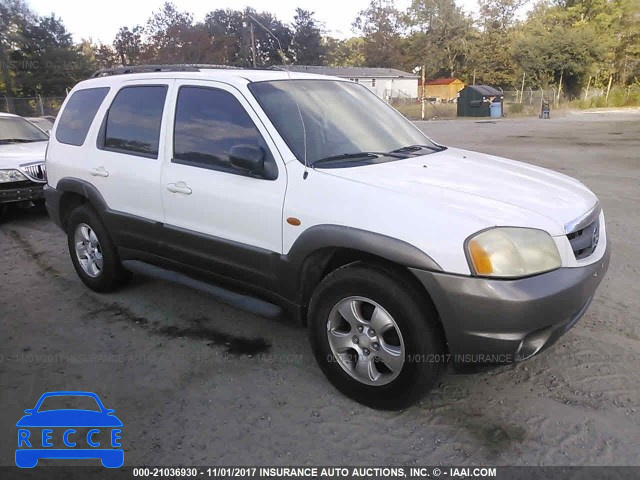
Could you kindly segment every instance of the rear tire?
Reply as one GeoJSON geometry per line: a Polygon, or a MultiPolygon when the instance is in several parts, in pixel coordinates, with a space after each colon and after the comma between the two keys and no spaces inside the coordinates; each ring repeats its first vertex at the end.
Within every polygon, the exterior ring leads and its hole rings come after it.
{"type": "Polygon", "coordinates": [[[391,410],[401,409],[411,405],[436,384],[446,363],[444,336],[437,319],[437,312],[427,297],[400,273],[392,269],[357,262],[337,269],[324,279],[313,294],[309,309],[309,333],[313,352],[320,367],[331,383],[340,391],[349,397],[372,408],[391,410]]]}
{"type": "Polygon", "coordinates": [[[67,230],[69,252],[76,272],[85,285],[94,291],[103,293],[112,291],[126,284],[130,279],[132,274],[123,268],[116,249],[98,215],[91,207],[85,204],[80,206],[73,210],[69,218],[67,230]]]}

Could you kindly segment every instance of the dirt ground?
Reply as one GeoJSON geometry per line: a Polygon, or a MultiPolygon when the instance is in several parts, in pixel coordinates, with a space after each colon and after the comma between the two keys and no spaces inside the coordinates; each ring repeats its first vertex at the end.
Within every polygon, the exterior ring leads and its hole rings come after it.
{"type": "Polygon", "coordinates": [[[436,141],[526,161],[578,177],[601,198],[614,251],[610,269],[586,315],[553,348],[523,363],[473,374],[448,373],[436,390],[406,412],[376,412],[349,400],[333,389],[313,361],[304,330],[283,320],[269,320],[238,311],[190,289],[144,278],[135,278],[129,288],[115,294],[98,295],[85,288],[75,274],[68,256],[65,237],[42,212],[14,213],[0,225],[0,465],[12,465],[17,433],[15,425],[25,408],[32,408],[42,392],[57,390],[85,390],[97,392],[108,409],[113,407],[124,424],[125,465],[308,465],[456,464],[531,465],[639,465],[640,436],[640,214],[640,111],[573,113],[549,120],[530,119],[464,120],[419,123],[436,141]]]}

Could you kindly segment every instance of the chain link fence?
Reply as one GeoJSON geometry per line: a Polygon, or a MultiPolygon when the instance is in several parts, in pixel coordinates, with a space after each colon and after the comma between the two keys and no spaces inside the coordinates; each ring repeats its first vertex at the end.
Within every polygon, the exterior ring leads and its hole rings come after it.
{"type": "MultiPolygon", "coordinates": [[[[552,109],[565,108],[587,108],[620,107],[640,104],[640,84],[622,87],[613,87],[609,90],[601,88],[584,88],[578,97],[571,98],[562,91],[552,88],[544,89],[527,87],[523,89],[499,90],[503,91],[504,112],[507,116],[512,115],[539,115],[543,102],[548,101],[552,109]]],[[[14,113],[25,117],[38,116],[56,116],[65,98],[64,96],[56,97],[12,97],[0,96],[0,112],[14,113]]],[[[388,102],[408,117],[414,119],[422,118],[422,106],[419,99],[401,95],[394,98],[386,98],[388,102]]],[[[456,102],[446,103],[439,103],[425,100],[425,119],[446,118],[452,118],[456,116],[456,102]]]]}
{"type": "Polygon", "coordinates": [[[49,116],[56,116],[61,107],[65,97],[44,97],[40,96],[32,97],[12,97],[2,96],[0,99],[0,112],[11,113],[26,117],[49,116]]]}
{"type": "Polygon", "coordinates": [[[556,88],[540,89],[527,88],[516,90],[504,90],[504,111],[508,114],[530,114],[539,113],[544,101],[548,101],[551,107],[555,109],[562,108],[576,108],[580,109],[631,106],[640,104],[640,85],[630,85],[607,88],[584,87],[578,96],[570,96],[556,88]]]}

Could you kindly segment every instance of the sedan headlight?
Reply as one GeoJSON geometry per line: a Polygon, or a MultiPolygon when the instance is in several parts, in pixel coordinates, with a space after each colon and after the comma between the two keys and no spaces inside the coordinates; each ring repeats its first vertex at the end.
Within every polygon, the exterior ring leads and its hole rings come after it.
{"type": "Polygon", "coordinates": [[[0,183],[15,182],[29,180],[26,176],[18,170],[10,169],[0,170],[0,183]]]}
{"type": "Polygon", "coordinates": [[[537,229],[510,227],[499,227],[483,231],[471,237],[466,243],[467,256],[475,274],[480,276],[503,277],[522,277],[556,269],[561,266],[561,259],[557,248],[551,236],[547,232],[537,229]]]}

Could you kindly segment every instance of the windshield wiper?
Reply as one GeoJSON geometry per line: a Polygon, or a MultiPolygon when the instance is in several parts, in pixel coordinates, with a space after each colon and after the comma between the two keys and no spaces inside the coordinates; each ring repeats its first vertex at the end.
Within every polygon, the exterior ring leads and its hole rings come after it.
{"type": "Polygon", "coordinates": [[[394,153],[411,152],[427,149],[434,151],[440,151],[444,150],[444,147],[436,146],[425,145],[421,145],[415,144],[417,145],[411,145],[402,147],[391,151],[390,153],[394,153]]]}
{"type": "Polygon", "coordinates": [[[313,166],[317,164],[335,161],[354,159],[379,158],[378,157],[385,154],[373,152],[359,152],[355,153],[346,153],[335,155],[330,156],[313,161],[310,165],[313,166]]]}
{"type": "Polygon", "coordinates": [[[406,158],[406,155],[398,155],[402,152],[357,152],[353,153],[346,153],[334,155],[316,160],[309,164],[313,166],[317,164],[335,161],[347,160],[352,159],[366,159],[377,158],[383,156],[391,157],[396,158],[406,158]]]}

